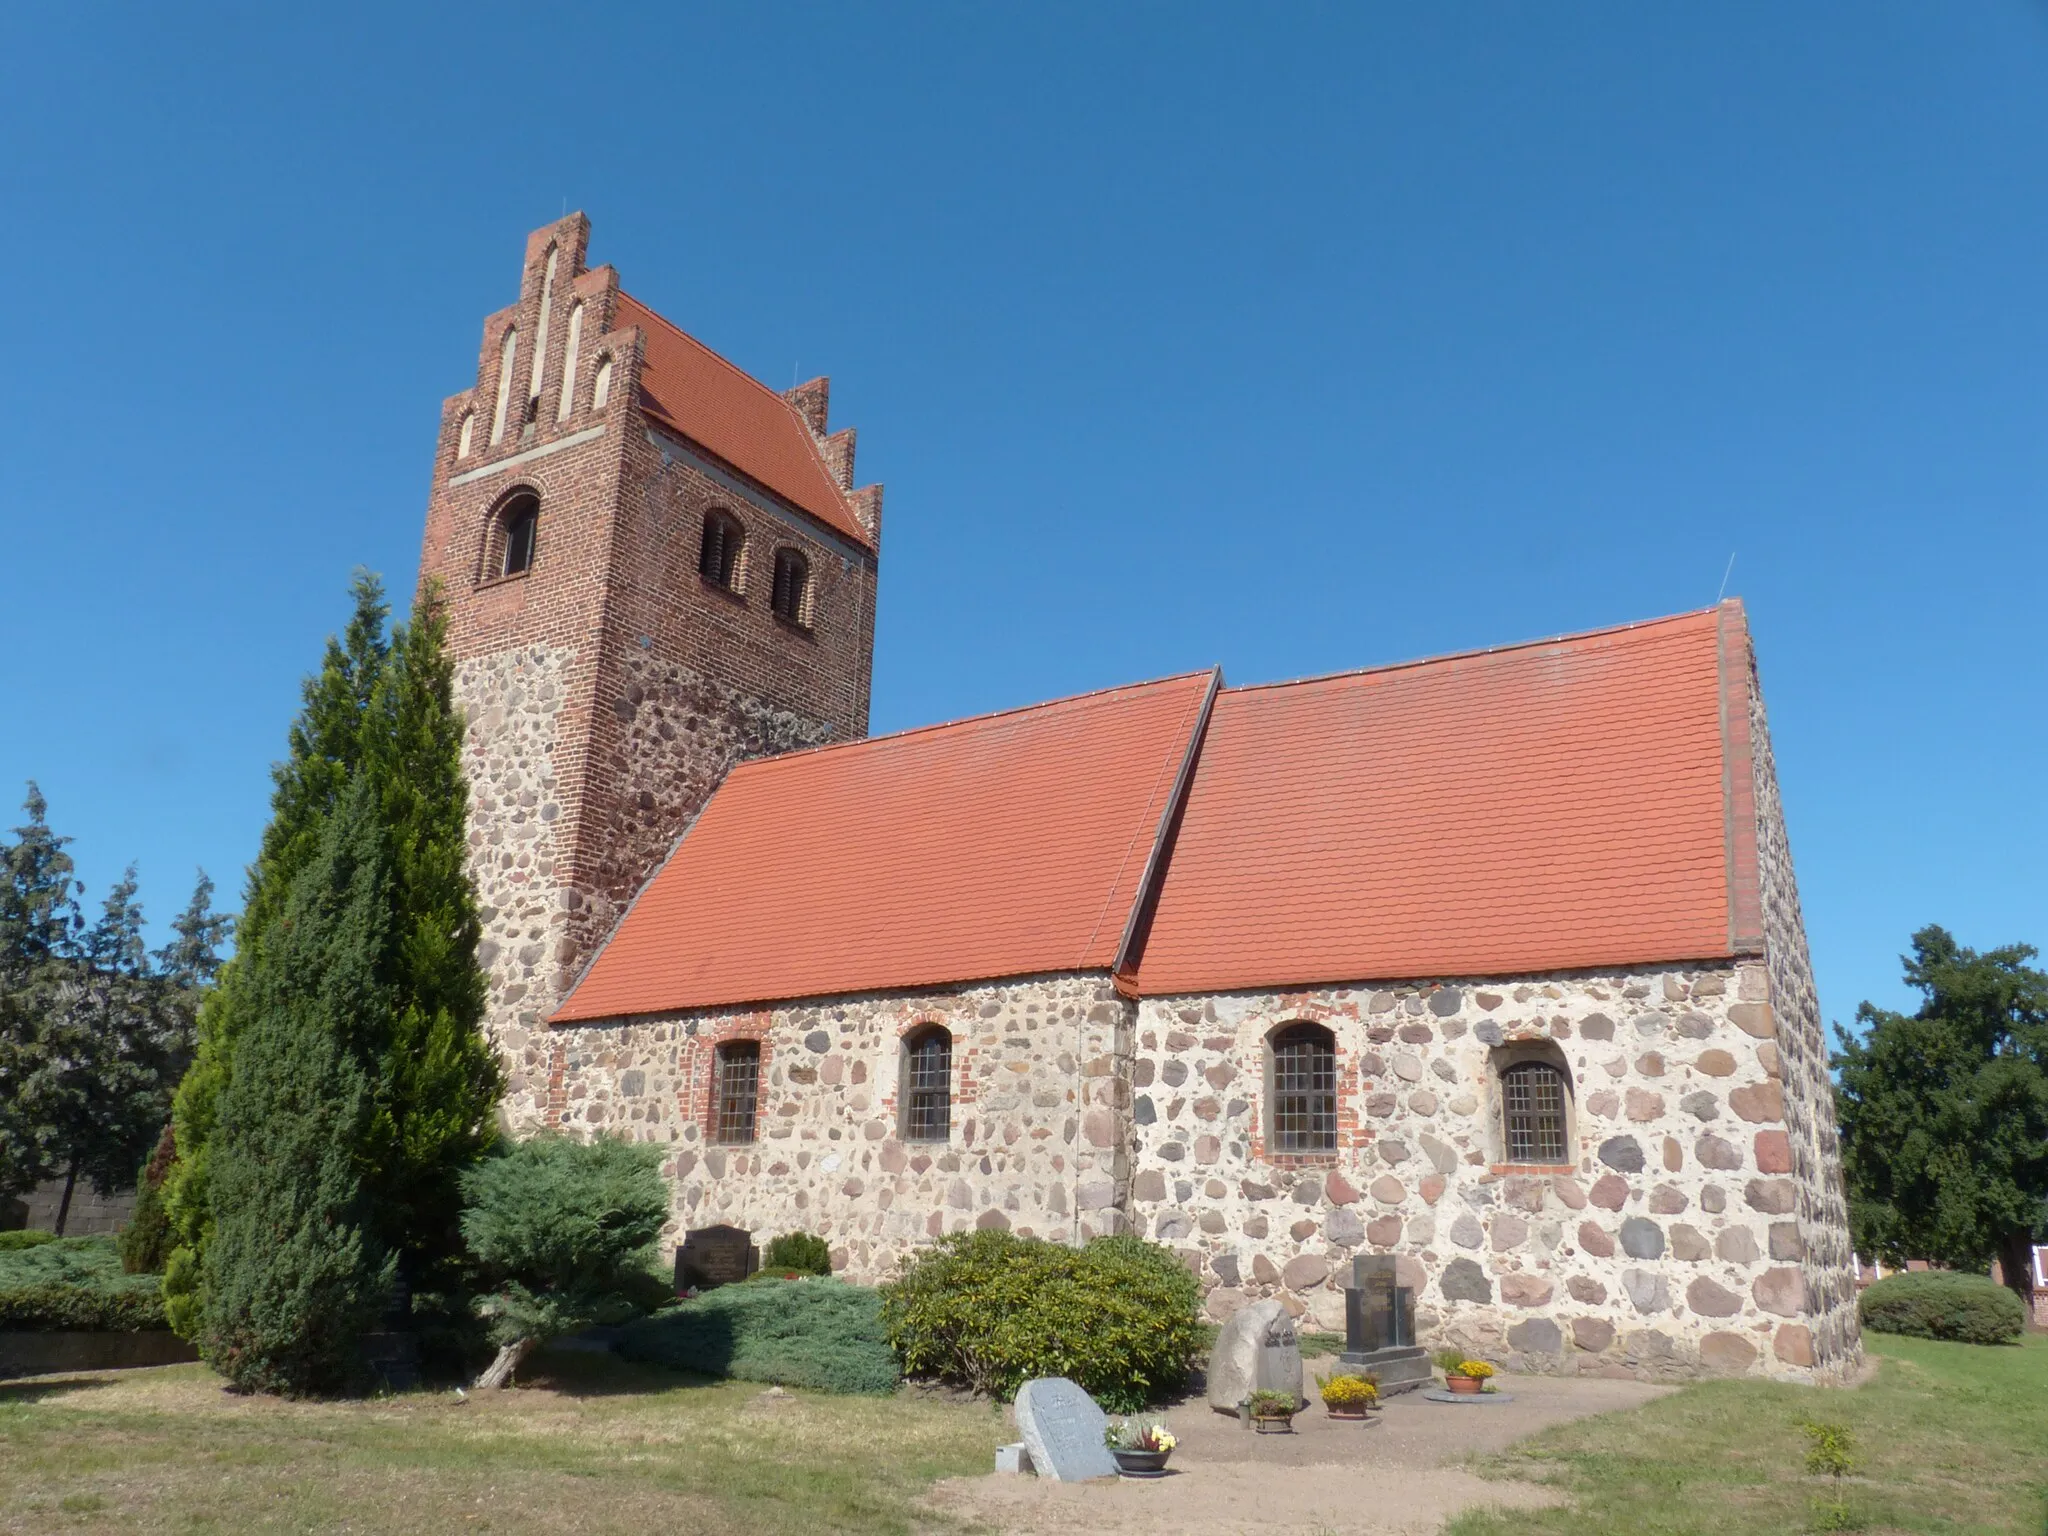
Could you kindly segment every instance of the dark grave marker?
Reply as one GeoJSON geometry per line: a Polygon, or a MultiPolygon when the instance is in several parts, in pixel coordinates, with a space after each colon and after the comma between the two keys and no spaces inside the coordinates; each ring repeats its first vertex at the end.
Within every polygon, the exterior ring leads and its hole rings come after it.
{"type": "Polygon", "coordinates": [[[675,1256],[675,1288],[678,1293],[693,1286],[701,1290],[744,1280],[759,1268],[759,1254],[748,1231],[725,1225],[688,1231],[675,1256]]]}
{"type": "Polygon", "coordinates": [[[1346,1288],[1346,1350],[1339,1356],[1341,1363],[1378,1377],[1382,1396],[1424,1385],[1432,1379],[1428,1354],[1415,1344],[1412,1288],[1397,1285],[1397,1261],[1394,1255],[1358,1255],[1354,1260],[1353,1284],[1346,1288]]]}

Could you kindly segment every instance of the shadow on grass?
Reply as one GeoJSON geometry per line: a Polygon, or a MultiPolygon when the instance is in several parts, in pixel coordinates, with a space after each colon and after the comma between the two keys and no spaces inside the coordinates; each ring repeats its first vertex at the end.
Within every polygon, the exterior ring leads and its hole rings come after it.
{"type": "Polygon", "coordinates": [[[106,1377],[96,1374],[42,1376],[13,1381],[0,1381],[0,1405],[13,1404],[30,1405],[106,1384],[106,1377]]]}
{"type": "Polygon", "coordinates": [[[613,1353],[555,1347],[538,1349],[518,1373],[518,1386],[547,1389],[571,1398],[649,1395],[718,1385],[718,1377],[706,1373],[623,1359],[613,1353]]]}

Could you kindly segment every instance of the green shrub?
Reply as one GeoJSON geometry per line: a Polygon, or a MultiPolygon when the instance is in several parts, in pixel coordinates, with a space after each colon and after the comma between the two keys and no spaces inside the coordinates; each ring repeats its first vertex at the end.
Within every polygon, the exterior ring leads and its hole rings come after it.
{"type": "Polygon", "coordinates": [[[0,1253],[7,1253],[40,1246],[58,1240],[55,1233],[38,1230],[10,1230],[0,1232],[0,1253]]]}
{"type": "Polygon", "coordinates": [[[771,1275],[803,1274],[829,1277],[832,1271],[829,1246],[822,1237],[799,1231],[784,1234],[772,1240],[764,1251],[760,1273],[771,1275]]]}
{"type": "Polygon", "coordinates": [[[162,1274],[175,1238],[164,1203],[163,1187],[176,1157],[174,1128],[168,1123],[161,1132],[158,1144],[139,1175],[137,1201],[130,1219],[117,1236],[123,1268],[131,1274],[162,1274]]]}
{"type": "Polygon", "coordinates": [[[794,1282],[772,1279],[744,1285],[728,1285],[625,1327],[615,1348],[627,1357],[706,1374],[847,1394],[887,1394],[899,1384],[898,1365],[882,1326],[880,1298],[874,1290],[815,1277],[794,1282]]]}
{"type": "Polygon", "coordinates": [[[2017,1343],[2026,1325],[2025,1307],[2013,1292],[1985,1277],[1944,1271],[1900,1273],[1877,1281],[1860,1294],[1859,1311],[1863,1325],[1873,1331],[1979,1344],[2017,1343]]]}
{"type": "Polygon", "coordinates": [[[957,1381],[1005,1399],[1034,1376],[1065,1376],[1077,1382],[1111,1412],[1131,1412],[1180,1391],[1200,1346],[1197,1281],[1171,1251],[1131,1236],[1100,1238],[1079,1249],[986,1229],[947,1237],[909,1263],[899,1280],[882,1288],[884,1323],[907,1373],[957,1381]]]}
{"type": "Polygon", "coordinates": [[[122,1270],[113,1239],[102,1236],[61,1238],[38,1234],[47,1239],[32,1246],[0,1248],[0,1329],[35,1331],[142,1331],[167,1327],[156,1276],[128,1276],[122,1270]]]}

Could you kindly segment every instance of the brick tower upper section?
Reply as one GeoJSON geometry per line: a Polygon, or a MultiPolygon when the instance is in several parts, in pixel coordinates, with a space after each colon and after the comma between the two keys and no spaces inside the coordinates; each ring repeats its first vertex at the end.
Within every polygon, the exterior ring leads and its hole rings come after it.
{"type": "Polygon", "coordinates": [[[731,766],[742,759],[867,733],[880,526],[880,487],[853,490],[853,431],[827,435],[827,382],[820,379],[778,396],[623,292],[613,268],[585,269],[589,222],[578,213],[529,236],[517,302],[485,320],[475,386],[448,399],[443,411],[422,551],[421,580],[444,585],[460,703],[467,714],[471,863],[486,921],[482,959],[491,982],[490,1024],[515,1080],[543,1069],[532,1035],[731,766]]]}

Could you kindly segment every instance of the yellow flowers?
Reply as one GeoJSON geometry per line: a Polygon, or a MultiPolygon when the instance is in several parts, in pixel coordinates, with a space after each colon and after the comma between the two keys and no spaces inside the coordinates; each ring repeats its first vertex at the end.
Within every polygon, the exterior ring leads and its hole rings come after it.
{"type": "Polygon", "coordinates": [[[1338,1408],[1369,1408],[1377,1403],[1378,1391],[1373,1383],[1358,1375],[1334,1374],[1321,1380],[1319,1384],[1321,1397],[1326,1406],[1338,1408]]]}
{"type": "Polygon", "coordinates": [[[1474,1360],[1467,1360],[1459,1363],[1456,1374],[1479,1380],[1484,1380],[1496,1375],[1496,1368],[1490,1363],[1474,1360]]]}

